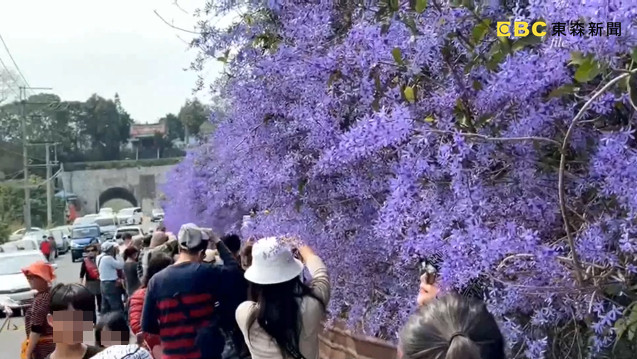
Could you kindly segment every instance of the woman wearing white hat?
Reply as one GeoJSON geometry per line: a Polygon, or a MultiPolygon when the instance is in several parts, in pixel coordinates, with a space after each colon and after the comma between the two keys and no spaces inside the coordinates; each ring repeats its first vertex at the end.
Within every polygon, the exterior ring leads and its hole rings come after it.
{"type": "Polygon", "coordinates": [[[295,258],[289,246],[283,243],[276,236],[257,240],[252,249],[252,265],[245,271],[245,278],[252,283],[251,300],[243,303],[236,309],[236,320],[243,334],[253,359],[281,359],[285,358],[302,359],[318,359],[318,335],[321,330],[321,324],[330,296],[330,287],[327,269],[322,260],[307,246],[299,247],[299,254],[310,272],[312,279],[309,287],[302,282],[303,263],[295,258]]]}

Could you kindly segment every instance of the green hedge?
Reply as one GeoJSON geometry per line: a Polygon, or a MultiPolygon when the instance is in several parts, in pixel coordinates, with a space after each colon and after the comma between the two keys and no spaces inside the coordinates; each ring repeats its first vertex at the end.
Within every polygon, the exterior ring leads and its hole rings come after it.
{"type": "Polygon", "coordinates": [[[83,162],[64,163],[64,170],[67,171],[91,170],[104,169],[118,169],[136,167],[147,167],[158,166],[173,165],[179,163],[183,157],[174,157],[172,158],[149,159],[133,160],[105,161],[83,162]]]}

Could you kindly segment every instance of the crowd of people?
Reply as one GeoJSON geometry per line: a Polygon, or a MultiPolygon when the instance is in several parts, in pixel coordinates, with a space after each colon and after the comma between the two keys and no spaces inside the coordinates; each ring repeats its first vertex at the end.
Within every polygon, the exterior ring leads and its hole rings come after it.
{"type": "MultiPolygon", "coordinates": [[[[22,269],[37,294],[25,317],[26,338],[22,348],[22,358],[31,359],[137,358],[144,359],[215,359],[225,358],[284,359],[319,359],[319,340],[330,299],[331,289],[327,266],[310,247],[286,238],[274,237],[243,241],[236,235],[218,236],[211,230],[186,223],[175,237],[161,228],[151,235],[141,238],[124,237],[121,246],[111,241],[89,246],[80,269],[80,283],[59,284],[52,286],[55,276],[51,265],[43,261],[22,269]],[[86,344],[83,333],[91,333],[96,342],[86,344]]],[[[456,293],[442,293],[437,284],[439,263],[430,259],[422,262],[419,291],[416,300],[418,307],[400,334],[396,357],[402,359],[505,359],[504,341],[494,318],[479,299],[456,293]]]]}

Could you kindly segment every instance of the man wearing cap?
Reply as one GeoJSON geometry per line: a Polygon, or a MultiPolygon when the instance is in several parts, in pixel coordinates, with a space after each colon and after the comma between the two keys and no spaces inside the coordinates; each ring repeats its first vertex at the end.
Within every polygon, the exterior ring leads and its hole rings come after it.
{"type": "Polygon", "coordinates": [[[123,290],[122,290],[120,278],[118,271],[121,271],[124,267],[124,262],[117,254],[117,247],[115,242],[108,241],[101,244],[102,255],[101,253],[96,260],[100,278],[100,284],[102,299],[102,306],[101,304],[102,313],[107,313],[113,311],[124,311],[122,299],[123,290]]]}
{"type": "Polygon", "coordinates": [[[148,284],[145,302],[142,315],[142,331],[149,334],[156,334],[160,335],[163,352],[162,359],[177,359],[181,358],[198,359],[219,359],[225,345],[225,341],[219,327],[219,314],[224,311],[224,305],[229,302],[233,269],[238,268],[238,264],[223,243],[208,229],[200,228],[193,224],[184,224],[178,233],[179,257],[175,264],[154,275],[148,284]],[[210,241],[216,244],[221,258],[224,262],[224,266],[212,266],[202,262],[210,241]]]}

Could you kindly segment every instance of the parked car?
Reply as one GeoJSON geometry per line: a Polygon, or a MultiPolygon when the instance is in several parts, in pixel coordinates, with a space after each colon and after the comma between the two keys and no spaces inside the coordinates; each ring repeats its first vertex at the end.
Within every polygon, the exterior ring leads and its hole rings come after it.
{"type": "Polygon", "coordinates": [[[22,239],[25,235],[28,232],[43,232],[45,231],[41,228],[35,227],[31,227],[28,231],[24,228],[18,230],[12,233],[9,238],[9,241],[13,241],[22,239]]]}
{"type": "Polygon", "coordinates": [[[100,229],[101,234],[105,240],[109,240],[114,238],[117,227],[117,218],[112,214],[110,215],[106,215],[98,217],[93,222],[98,225],[100,229]]]}
{"type": "Polygon", "coordinates": [[[23,239],[10,243],[12,244],[19,250],[33,251],[34,250],[39,251],[40,249],[39,243],[37,241],[30,239],[23,239]]]}
{"type": "Polygon", "coordinates": [[[72,227],[71,234],[71,258],[73,262],[84,257],[86,254],[84,250],[89,244],[100,244],[101,234],[100,228],[97,224],[93,223],[91,224],[84,224],[72,227]]]}
{"type": "Polygon", "coordinates": [[[153,209],[152,212],[151,218],[151,222],[159,222],[163,220],[164,218],[164,213],[163,209],[153,209]]]}
{"type": "MultiPolygon", "coordinates": [[[[18,311],[30,305],[34,297],[35,292],[30,287],[26,277],[22,272],[21,269],[41,260],[46,261],[44,255],[38,250],[22,250],[18,251],[0,253],[0,295],[7,296],[14,302],[11,308],[18,311]]],[[[57,268],[57,264],[52,264],[53,268],[57,268]]]]}
{"type": "Polygon", "coordinates": [[[132,207],[130,208],[125,208],[119,211],[117,215],[118,223],[121,225],[133,225],[137,224],[141,225],[143,221],[143,216],[142,211],[140,207],[132,207]]]}
{"type": "Polygon", "coordinates": [[[143,230],[140,226],[125,226],[117,229],[117,230],[114,237],[118,243],[122,241],[121,240],[122,236],[126,233],[130,233],[132,237],[145,234],[143,230]]]}
{"type": "Polygon", "coordinates": [[[56,243],[56,247],[58,254],[62,254],[67,253],[70,249],[71,226],[61,226],[60,227],[56,227],[49,230],[50,234],[54,237],[56,243]]]}
{"type": "Polygon", "coordinates": [[[104,207],[100,209],[98,213],[100,215],[114,215],[114,212],[112,208],[108,207],[104,207]]]}
{"type": "Polygon", "coordinates": [[[37,242],[33,240],[29,239],[20,240],[9,242],[0,245],[0,253],[15,252],[21,250],[40,250],[37,242]]]}

